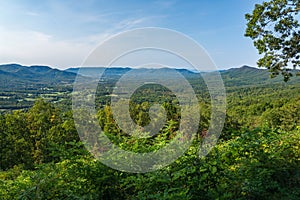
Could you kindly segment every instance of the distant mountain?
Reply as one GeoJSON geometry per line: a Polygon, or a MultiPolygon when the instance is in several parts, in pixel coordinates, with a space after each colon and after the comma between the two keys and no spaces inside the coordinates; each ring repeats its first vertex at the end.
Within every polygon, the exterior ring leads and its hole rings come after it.
{"type": "MultiPolygon", "coordinates": [[[[282,83],[283,83],[283,78],[280,74],[275,78],[270,78],[270,74],[267,69],[260,69],[252,67],[247,66],[243,66],[239,68],[230,68],[232,69],[224,70],[220,71],[222,77],[226,87],[235,86],[251,86],[267,84],[282,83]]],[[[300,77],[292,77],[290,81],[287,83],[291,84],[296,83],[300,83],[300,77]]]]}
{"type": "MultiPolygon", "coordinates": [[[[87,67],[83,68],[71,68],[64,70],[53,69],[47,66],[24,66],[16,64],[8,64],[4,65],[0,65],[0,88],[17,88],[36,87],[33,85],[50,85],[69,84],[73,83],[79,70],[82,75],[95,78],[99,76],[100,73],[104,72],[104,76],[109,80],[118,80],[122,75],[131,70],[135,70],[139,72],[146,72],[163,74],[168,78],[168,68],[152,69],[145,68],[135,69],[120,67],[106,69],[106,68],[87,67]]],[[[279,76],[273,79],[270,78],[268,70],[264,69],[259,69],[247,66],[243,66],[239,68],[233,68],[226,70],[221,70],[220,73],[226,87],[253,86],[266,84],[283,83],[283,78],[279,76]]],[[[175,69],[188,79],[195,80],[199,78],[199,74],[186,69],[175,69]]],[[[293,77],[289,82],[289,84],[300,83],[300,77],[293,77]]],[[[200,73],[204,76],[209,76],[210,72],[200,73]]]]}
{"type": "MultiPolygon", "coordinates": [[[[156,68],[158,69],[144,68],[134,69],[127,67],[115,67],[111,68],[97,67],[83,67],[81,68],[69,68],[64,71],[68,72],[77,73],[79,72],[82,75],[93,77],[98,77],[99,75],[99,73],[103,73],[103,71],[106,75],[106,76],[110,75],[113,76],[125,74],[127,72],[131,70],[142,71],[149,71],[147,72],[159,70],[161,73],[163,70],[167,70],[164,72],[166,72],[171,69],[169,68],[156,68]]],[[[184,75],[194,75],[195,73],[189,70],[185,69],[175,69],[179,72],[184,75]]]]}
{"type": "Polygon", "coordinates": [[[96,67],[84,67],[80,68],[69,68],[65,70],[67,72],[78,73],[81,75],[96,78],[94,77],[98,78],[99,74],[104,73],[107,75],[114,76],[118,76],[123,74],[132,69],[130,68],[116,67],[112,68],[96,67]]]}
{"type": "Polygon", "coordinates": [[[77,75],[74,73],[51,68],[47,66],[24,66],[16,64],[7,64],[5,65],[0,65],[0,82],[2,87],[10,87],[14,88],[19,87],[23,85],[25,87],[32,84],[37,84],[41,85],[43,84],[47,85],[48,84],[52,85],[53,84],[72,83],[77,75]]]}

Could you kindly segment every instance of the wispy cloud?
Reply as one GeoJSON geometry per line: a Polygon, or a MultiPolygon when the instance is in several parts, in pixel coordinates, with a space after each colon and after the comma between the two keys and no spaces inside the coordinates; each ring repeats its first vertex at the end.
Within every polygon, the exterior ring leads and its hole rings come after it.
{"type": "Polygon", "coordinates": [[[125,30],[129,29],[134,28],[146,21],[149,18],[143,17],[145,18],[131,19],[126,19],[121,21],[115,25],[114,29],[117,30],[125,30]]]}
{"type": "Polygon", "coordinates": [[[91,34],[76,38],[57,39],[55,36],[42,32],[30,30],[25,30],[21,31],[13,30],[4,27],[0,27],[0,62],[5,63],[16,62],[29,65],[34,64],[41,64],[50,65],[54,67],[63,68],[74,66],[79,66],[83,63],[85,58],[89,55],[89,53],[105,40],[113,35],[123,31],[131,29],[143,24],[149,18],[124,19],[98,34],[91,34]]]}
{"type": "Polygon", "coordinates": [[[81,43],[66,41],[57,41],[53,40],[53,36],[45,34],[41,32],[31,31],[25,31],[21,32],[9,30],[0,27],[0,43],[2,44],[0,47],[0,59],[2,63],[18,62],[19,63],[31,65],[32,64],[40,64],[51,65],[54,67],[58,67],[63,68],[71,66],[79,66],[83,61],[86,56],[93,47],[94,46],[87,43],[81,43]]]}
{"type": "Polygon", "coordinates": [[[169,8],[175,5],[176,3],[176,1],[172,0],[163,0],[159,1],[155,1],[155,4],[160,8],[166,8],[164,9],[169,8]]]}
{"type": "Polygon", "coordinates": [[[23,14],[30,16],[34,16],[35,17],[41,15],[39,13],[30,11],[28,11],[23,14]]]}
{"type": "Polygon", "coordinates": [[[59,2],[51,2],[47,11],[42,14],[21,6],[15,11],[24,16],[24,20],[28,21],[30,26],[23,25],[18,27],[5,24],[0,22],[0,63],[16,62],[27,65],[36,64],[41,64],[50,65],[54,67],[64,68],[72,66],[80,66],[89,53],[105,40],[110,37],[120,32],[139,27],[148,26],[153,25],[153,20],[162,17],[153,15],[149,16],[145,15],[142,17],[136,16],[133,11],[116,10],[99,12],[77,12],[74,9],[68,8],[66,4],[59,2]],[[49,24],[49,28],[44,26],[43,22],[52,21],[53,15],[57,19],[61,19],[55,24],[49,24]],[[60,27],[69,31],[63,31],[64,36],[60,34],[60,27]],[[33,22],[32,17],[38,17],[33,22]],[[40,15],[44,18],[39,18],[40,15]]]}

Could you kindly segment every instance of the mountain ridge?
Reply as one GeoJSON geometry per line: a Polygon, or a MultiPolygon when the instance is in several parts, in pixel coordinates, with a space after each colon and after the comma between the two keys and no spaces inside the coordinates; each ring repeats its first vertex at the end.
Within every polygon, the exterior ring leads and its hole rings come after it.
{"type": "Polygon", "coordinates": [[[1,85],[5,85],[5,87],[9,87],[14,88],[22,86],[22,84],[26,83],[26,85],[33,85],[40,84],[49,85],[65,83],[72,83],[76,77],[76,73],[67,72],[62,70],[54,69],[48,66],[40,66],[36,65],[32,66],[25,66],[17,64],[5,64],[0,66],[0,81],[1,85]]]}
{"type": "MultiPolygon", "coordinates": [[[[5,64],[0,66],[0,83],[4,83],[8,87],[13,87],[14,84],[19,85],[24,83],[33,84],[59,84],[66,83],[70,84],[74,82],[75,79],[80,68],[78,67],[74,67],[63,70],[52,68],[48,66],[32,65],[34,66],[25,66],[18,64],[5,64]]],[[[282,83],[283,79],[281,76],[271,79],[269,73],[267,69],[261,69],[245,65],[238,68],[232,68],[224,70],[219,70],[224,82],[226,87],[237,86],[244,86],[257,85],[278,83],[282,83]]],[[[103,67],[83,67],[85,73],[84,75],[96,77],[99,73],[99,71],[105,70],[105,73],[113,77],[118,77],[130,70],[158,70],[156,69],[142,68],[116,67],[107,69],[103,67]]],[[[195,78],[198,73],[196,73],[187,69],[175,69],[180,73],[186,77],[195,78]]],[[[299,83],[299,77],[293,77],[288,83],[299,83]]],[[[208,75],[212,72],[200,72],[202,76],[208,75]]],[[[166,72],[169,68],[158,68],[162,71],[166,72]]]]}

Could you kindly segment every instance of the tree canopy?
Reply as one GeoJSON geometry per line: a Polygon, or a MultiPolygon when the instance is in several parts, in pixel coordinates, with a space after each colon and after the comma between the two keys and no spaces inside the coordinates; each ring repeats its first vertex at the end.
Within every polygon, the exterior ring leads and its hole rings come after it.
{"type": "Polygon", "coordinates": [[[257,63],[259,67],[267,67],[271,73],[271,77],[275,77],[281,73],[284,77],[284,81],[288,81],[293,74],[291,72],[291,66],[295,69],[299,68],[300,62],[300,32],[298,18],[299,20],[300,0],[271,0],[260,4],[256,4],[254,9],[251,14],[246,14],[245,17],[247,21],[247,26],[245,34],[246,37],[250,37],[253,41],[255,46],[258,50],[259,54],[263,54],[263,57],[259,59],[257,63]]]}

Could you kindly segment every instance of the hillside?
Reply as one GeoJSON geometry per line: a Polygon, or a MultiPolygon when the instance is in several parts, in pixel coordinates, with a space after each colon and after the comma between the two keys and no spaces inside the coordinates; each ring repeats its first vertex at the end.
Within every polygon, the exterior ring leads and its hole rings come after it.
{"type": "Polygon", "coordinates": [[[5,65],[0,65],[0,83],[2,89],[14,89],[30,87],[35,87],[35,85],[55,85],[64,83],[65,84],[69,84],[73,82],[77,74],[74,73],[60,70],[51,68],[47,66],[24,66],[16,64],[7,64],[5,65]]]}
{"type": "MultiPolygon", "coordinates": [[[[79,69],[80,68],[70,68],[63,70],[54,69],[47,66],[24,66],[16,64],[6,64],[4,65],[0,65],[0,80],[2,88],[8,89],[11,88],[25,88],[34,85],[47,85],[68,84],[73,83],[79,69]]],[[[243,66],[239,68],[231,68],[227,70],[219,70],[226,87],[255,86],[269,84],[282,83],[283,79],[281,76],[271,79],[269,73],[266,69],[259,69],[247,66],[243,66]]],[[[84,69],[84,75],[93,77],[97,77],[99,73],[105,71],[105,76],[111,80],[114,79],[118,79],[122,75],[132,69],[128,68],[118,67],[109,69],[101,68],[89,67],[84,69]]],[[[195,73],[185,69],[176,69],[188,79],[198,78],[200,76],[195,73]]],[[[140,71],[155,71],[167,73],[168,69],[133,69],[140,71]]],[[[289,84],[299,83],[299,77],[293,77],[289,82],[289,84]]],[[[209,71],[204,73],[200,73],[204,76],[210,75],[209,71]]]]}
{"type": "MultiPolygon", "coordinates": [[[[284,78],[279,75],[279,76],[275,78],[270,78],[270,75],[267,69],[260,69],[252,67],[247,66],[243,66],[239,68],[233,68],[226,70],[224,70],[220,71],[221,74],[226,87],[239,86],[256,86],[260,85],[269,84],[282,83],[284,78]]],[[[287,83],[291,84],[295,83],[299,83],[299,77],[292,77],[290,81],[287,83]]]]}
{"type": "MultiPolygon", "coordinates": [[[[270,78],[270,75],[267,69],[260,69],[248,66],[244,66],[237,68],[232,68],[225,70],[221,70],[219,71],[223,79],[224,83],[226,87],[255,86],[283,83],[283,77],[279,76],[275,78],[270,78]]],[[[132,69],[128,68],[117,67],[108,69],[102,68],[86,67],[88,68],[82,68],[86,76],[96,77],[100,72],[102,73],[105,69],[104,76],[108,77],[111,79],[117,78],[126,73],[132,69]]],[[[186,69],[175,69],[180,73],[188,79],[200,78],[199,74],[186,69]]],[[[140,72],[142,71],[147,72],[151,72],[156,71],[160,73],[168,73],[168,68],[156,69],[142,69],[133,69],[140,72]]],[[[299,83],[300,80],[299,77],[292,77],[288,84],[292,84],[299,83]]],[[[70,72],[77,73],[80,68],[70,68],[66,70],[66,72],[70,72]]],[[[211,72],[201,72],[201,76],[209,76],[211,72]]]]}

